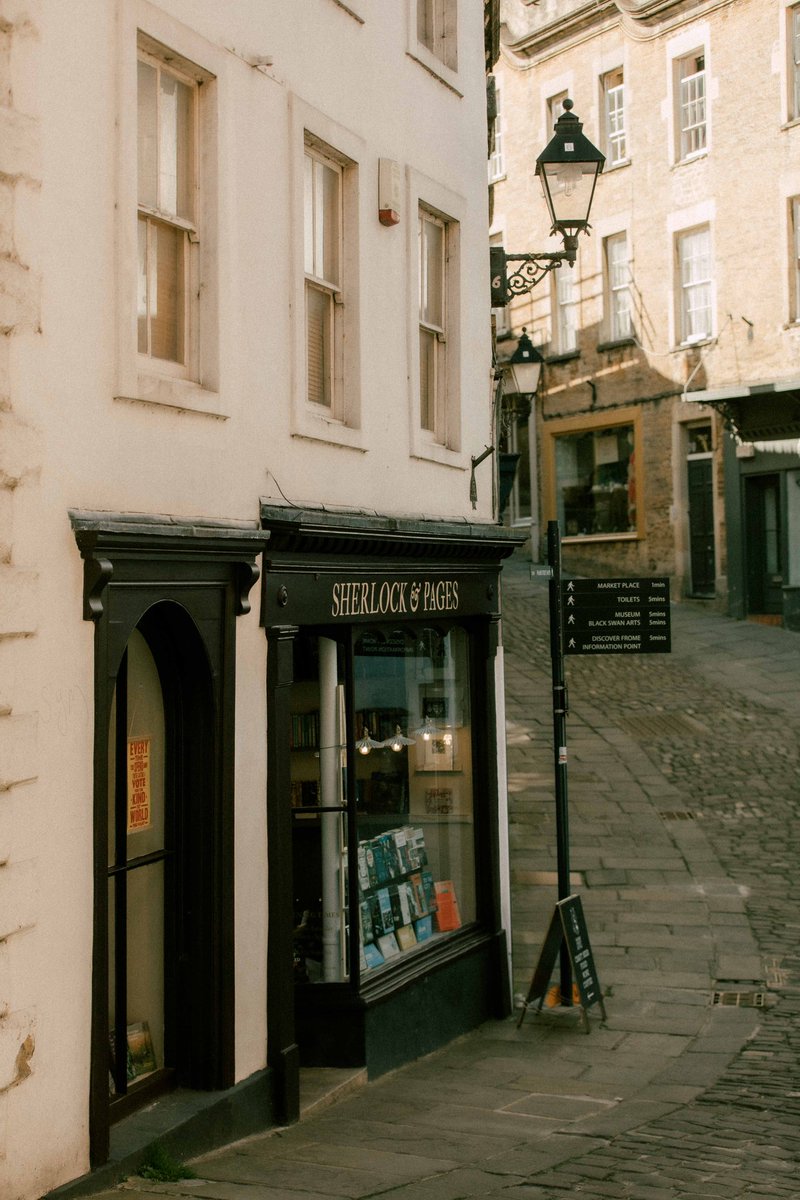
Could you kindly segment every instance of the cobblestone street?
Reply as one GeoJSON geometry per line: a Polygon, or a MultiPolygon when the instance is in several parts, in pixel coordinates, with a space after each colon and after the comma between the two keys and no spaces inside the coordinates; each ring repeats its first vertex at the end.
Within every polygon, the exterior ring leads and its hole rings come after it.
{"type": "MultiPolygon", "coordinates": [[[[608,886],[616,864],[597,862],[585,842],[589,808],[602,802],[602,770],[588,768],[580,749],[588,729],[630,761],[644,754],[654,770],[642,789],[656,799],[664,830],[680,844],[689,828],[701,834],[727,882],[729,918],[743,914],[754,936],[759,958],[742,977],[713,981],[725,1000],[764,1004],[750,1040],[714,1083],[685,1108],[621,1135],[583,1157],[529,1180],[537,1189],[525,1194],[546,1197],[569,1193],[591,1198],[633,1196],[640,1200],[696,1200],[700,1197],[800,1197],[800,884],[797,873],[800,832],[800,711],[798,696],[800,654],[791,635],[699,614],[696,608],[673,606],[673,653],[668,656],[576,656],[566,659],[572,717],[567,728],[578,729],[577,765],[569,769],[574,806],[572,870],[583,874],[582,884],[608,886]]],[[[544,676],[550,669],[546,584],[525,584],[517,573],[507,576],[505,631],[515,669],[522,646],[530,653],[526,675],[535,663],[544,676]]],[[[641,858],[633,856],[618,882],[635,886],[641,858]]],[[[516,858],[525,860],[524,839],[517,839],[516,858]]],[[[710,879],[719,872],[710,858],[705,873],[710,879]]],[[[512,803],[512,830],[520,810],[512,803]]],[[[591,889],[583,901],[592,912],[591,889]]]]}

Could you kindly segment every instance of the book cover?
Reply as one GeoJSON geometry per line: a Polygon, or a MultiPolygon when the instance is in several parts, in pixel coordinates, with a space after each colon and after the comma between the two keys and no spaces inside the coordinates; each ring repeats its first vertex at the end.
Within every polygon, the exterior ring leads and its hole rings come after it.
{"type": "Polygon", "coordinates": [[[426,912],[431,911],[435,911],[438,903],[436,885],[434,881],[432,873],[424,870],[421,874],[424,894],[424,909],[426,912]]]}
{"type": "Polygon", "coordinates": [[[408,841],[407,831],[406,827],[393,831],[393,835],[400,874],[406,874],[413,869],[408,841]]]}
{"type": "Polygon", "coordinates": [[[363,842],[358,845],[357,851],[358,871],[359,885],[362,893],[368,890],[370,885],[367,861],[367,845],[363,842]]]}
{"type": "Polygon", "coordinates": [[[380,838],[375,838],[371,843],[372,852],[374,857],[375,869],[378,886],[383,885],[389,882],[389,877],[383,844],[380,838]]]}
{"type": "Polygon", "coordinates": [[[375,857],[373,844],[370,842],[365,845],[365,858],[367,870],[368,887],[373,888],[379,885],[378,868],[375,857]]]}
{"type": "Polygon", "coordinates": [[[400,919],[396,924],[403,925],[409,925],[414,916],[419,914],[412,912],[412,904],[410,898],[413,894],[407,882],[404,881],[397,885],[399,907],[400,919]]]}
{"type": "Polygon", "coordinates": [[[400,949],[396,938],[394,932],[383,935],[379,940],[378,944],[383,957],[387,960],[400,954],[400,949]]]}
{"type": "Polygon", "coordinates": [[[157,1066],[148,1024],[145,1020],[127,1025],[127,1041],[134,1078],[139,1078],[156,1070],[157,1066]]]}
{"type": "Polygon", "coordinates": [[[403,911],[401,902],[399,885],[394,884],[389,886],[388,891],[391,905],[393,922],[395,928],[403,924],[403,911]]]}
{"type": "Polygon", "coordinates": [[[400,927],[394,932],[401,950],[405,952],[417,944],[417,938],[413,926],[409,924],[400,927]]]}
{"type": "Polygon", "coordinates": [[[418,916],[426,913],[429,907],[426,900],[426,896],[421,873],[417,871],[409,877],[407,882],[412,894],[413,900],[413,906],[416,910],[418,916]]]}
{"type": "Polygon", "coordinates": [[[391,900],[389,893],[388,888],[381,888],[377,894],[380,911],[381,924],[384,934],[391,932],[394,928],[394,921],[391,900]]]}
{"type": "Polygon", "coordinates": [[[430,914],[420,918],[414,922],[414,927],[417,941],[421,942],[431,937],[433,933],[433,918],[430,914]]]}
{"type": "Polygon", "coordinates": [[[461,920],[454,886],[452,881],[437,881],[435,885],[437,904],[437,910],[435,920],[436,929],[441,932],[452,931],[461,927],[461,920]]]}
{"type": "Polygon", "coordinates": [[[382,848],[387,876],[387,882],[397,878],[402,872],[395,839],[393,832],[381,834],[378,840],[382,848]]]}
{"type": "Polygon", "coordinates": [[[368,898],[367,903],[369,907],[371,922],[373,930],[373,938],[376,939],[382,935],[386,931],[383,926],[383,922],[380,904],[377,894],[368,898]]]}
{"type": "Polygon", "coordinates": [[[411,829],[408,840],[412,869],[416,869],[427,865],[428,860],[425,846],[424,833],[422,828],[417,827],[411,829]]]}
{"type": "Polygon", "coordinates": [[[384,958],[377,945],[371,943],[364,946],[364,957],[366,962],[367,968],[372,969],[383,964],[384,958]]]}
{"type": "Polygon", "coordinates": [[[363,944],[374,942],[375,938],[375,932],[373,923],[370,903],[364,900],[360,905],[361,933],[361,940],[363,944]]]}

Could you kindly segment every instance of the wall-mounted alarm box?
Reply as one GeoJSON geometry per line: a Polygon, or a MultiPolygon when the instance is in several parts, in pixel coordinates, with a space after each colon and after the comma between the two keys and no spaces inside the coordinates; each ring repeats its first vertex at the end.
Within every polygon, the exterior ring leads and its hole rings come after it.
{"type": "Polygon", "coordinates": [[[382,225],[393,226],[400,223],[402,186],[402,174],[400,165],[397,161],[381,158],[379,162],[379,219],[382,225]]]}

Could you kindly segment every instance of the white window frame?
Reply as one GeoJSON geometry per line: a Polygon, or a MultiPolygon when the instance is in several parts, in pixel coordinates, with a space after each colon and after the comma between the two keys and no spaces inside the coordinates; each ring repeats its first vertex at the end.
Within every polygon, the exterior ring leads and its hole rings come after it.
{"type": "Polygon", "coordinates": [[[118,29],[119,105],[117,113],[118,175],[117,180],[117,358],[114,397],[119,400],[153,404],[225,418],[230,414],[221,392],[219,372],[220,255],[222,251],[218,233],[219,182],[224,170],[218,136],[219,89],[225,86],[228,57],[198,34],[151,5],[134,0],[121,0],[118,29]],[[191,238],[186,293],[191,313],[187,327],[188,353],[182,366],[138,352],[138,250],[139,216],[137,176],[138,136],[137,91],[139,52],[162,63],[170,72],[195,84],[196,176],[194,220],[187,223],[187,238],[191,238]]]}
{"type": "Polygon", "coordinates": [[[686,346],[703,342],[712,338],[715,323],[714,312],[715,293],[713,273],[713,258],[710,225],[702,225],[676,232],[676,294],[678,298],[678,313],[677,326],[681,345],[686,346]],[[697,319],[696,314],[704,312],[708,314],[700,329],[694,329],[697,319]],[[698,253],[696,248],[701,234],[705,242],[704,248],[698,253]]]}
{"type": "Polygon", "coordinates": [[[551,273],[551,299],[553,319],[553,333],[554,351],[557,356],[576,354],[578,349],[578,310],[580,305],[578,266],[577,261],[574,267],[564,264],[551,273]]]}
{"type": "Polygon", "coordinates": [[[493,183],[504,178],[506,174],[504,155],[504,139],[502,97],[502,88],[497,83],[495,88],[496,116],[493,125],[493,150],[489,159],[488,174],[489,184],[493,183]]]}
{"type": "Polygon", "coordinates": [[[569,90],[565,87],[553,93],[546,98],[546,116],[547,126],[546,131],[545,144],[548,144],[553,135],[555,125],[557,121],[564,113],[563,102],[569,95],[569,90]]]}
{"type": "Polygon", "coordinates": [[[630,162],[627,146],[627,134],[625,122],[626,106],[624,72],[621,66],[604,74],[601,78],[603,125],[607,169],[630,162]]]}
{"type": "Polygon", "coordinates": [[[407,34],[407,55],[460,96],[462,95],[458,71],[459,54],[459,25],[458,0],[406,0],[407,34]],[[434,22],[441,32],[441,36],[436,36],[436,27],[430,45],[419,37],[420,7],[423,3],[434,8],[434,22]],[[432,48],[438,44],[441,53],[432,48]]]}
{"type": "MultiPolygon", "coordinates": [[[[198,110],[199,106],[199,88],[197,79],[166,62],[162,55],[152,53],[140,45],[137,60],[156,70],[156,87],[157,159],[161,150],[161,133],[160,120],[161,100],[159,83],[162,73],[190,89],[192,99],[188,127],[189,151],[191,162],[191,212],[180,215],[158,204],[148,205],[137,196],[138,229],[145,227],[148,270],[144,293],[137,296],[137,312],[144,299],[147,319],[147,337],[149,342],[151,303],[149,281],[153,279],[154,248],[153,239],[159,225],[177,233],[181,243],[180,295],[177,306],[178,341],[184,350],[180,358],[168,359],[156,356],[149,350],[138,349],[139,371],[153,371],[178,378],[197,380],[199,374],[198,353],[198,310],[197,297],[199,292],[198,263],[201,234],[197,216],[199,194],[197,165],[199,138],[198,110]]],[[[156,162],[156,177],[160,180],[162,174],[156,162]]],[[[137,127],[137,151],[139,131],[137,127]]]]}
{"type": "Polygon", "coordinates": [[[687,162],[708,153],[708,120],[709,116],[707,55],[704,48],[700,46],[688,54],[683,54],[676,58],[674,84],[676,128],[676,157],[678,162],[687,162]],[[697,65],[702,60],[702,66],[697,65]]]}
{"type": "Polygon", "coordinates": [[[447,265],[449,231],[447,222],[439,215],[421,204],[418,213],[420,304],[419,318],[420,344],[424,340],[431,345],[429,384],[430,391],[423,387],[422,353],[420,349],[420,426],[424,434],[442,443],[446,441],[446,410],[448,355],[447,339],[449,323],[448,316],[447,265]],[[440,259],[436,273],[439,281],[437,299],[441,322],[433,323],[425,318],[423,296],[428,297],[427,262],[427,231],[436,229],[439,233],[440,259]]]}
{"type": "Polygon", "coordinates": [[[786,19],[788,87],[787,89],[788,117],[789,122],[800,120],[800,2],[787,8],[786,19]]]}
{"type": "Polygon", "coordinates": [[[605,303],[607,334],[608,341],[612,343],[630,340],[633,336],[632,301],[630,286],[630,251],[627,231],[620,231],[603,239],[603,255],[605,303]],[[618,261],[617,255],[619,246],[624,248],[624,262],[618,261]]]}
{"type": "Polygon", "coordinates": [[[343,318],[344,296],[342,288],[344,168],[343,164],[311,142],[306,143],[304,155],[304,242],[306,347],[306,382],[308,403],[325,411],[333,420],[341,420],[344,411],[343,344],[343,318]],[[309,299],[312,294],[320,296],[325,307],[324,323],[327,327],[324,335],[329,351],[327,369],[323,361],[322,391],[326,399],[318,402],[312,398],[309,359],[310,326],[309,321],[309,299]],[[319,240],[326,226],[325,199],[319,194],[317,166],[326,169],[336,182],[335,205],[336,210],[332,217],[333,237],[336,243],[335,279],[326,277],[323,264],[318,262],[319,240]],[[309,249],[309,233],[312,244],[309,249]],[[311,250],[311,262],[307,261],[311,250]]]}
{"type": "Polygon", "coordinates": [[[407,224],[408,299],[409,391],[410,456],[463,467],[461,448],[461,395],[462,381],[461,300],[465,286],[462,277],[461,232],[467,209],[466,201],[441,184],[408,168],[408,212],[415,215],[407,224]],[[423,430],[421,421],[420,368],[420,251],[418,214],[422,211],[442,223],[445,235],[444,300],[445,321],[440,356],[440,380],[442,384],[435,407],[436,422],[433,430],[423,430]]]}
{"type": "Polygon", "coordinates": [[[359,183],[367,149],[362,138],[292,95],[290,105],[292,228],[291,239],[293,312],[303,317],[292,322],[292,394],[290,430],[294,436],[365,450],[361,416],[362,343],[360,325],[361,266],[360,255],[361,192],[359,183]],[[333,300],[334,365],[332,406],[310,403],[308,396],[307,327],[305,318],[307,278],[305,268],[305,177],[307,152],[341,171],[341,215],[340,276],[333,300]]]}
{"type": "Polygon", "coordinates": [[[800,323],[800,196],[793,196],[789,202],[790,258],[790,322],[795,324],[800,323]]]}

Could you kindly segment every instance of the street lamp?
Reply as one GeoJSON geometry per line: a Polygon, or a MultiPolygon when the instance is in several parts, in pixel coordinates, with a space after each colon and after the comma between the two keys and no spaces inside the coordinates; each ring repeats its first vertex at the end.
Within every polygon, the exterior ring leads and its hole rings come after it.
{"type": "Polygon", "coordinates": [[[551,271],[566,262],[573,267],[577,256],[578,234],[589,229],[589,218],[597,177],[603,168],[605,157],[582,133],[582,124],[572,111],[573,102],[566,98],[563,105],[565,110],[555,123],[554,136],[536,160],[536,174],[541,178],[544,195],[551,221],[551,233],[561,234],[564,244],[564,251],[507,254],[503,247],[491,247],[491,307],[504,307],[512,296],[529,292],[551,271]],[[520,267],[508,274],[507,263],[522,263],[520,267]]]}
{"type": "Polygon", "coordinates": [[[504,384],[504,395],[515,395],[528,396],[535,395],[538,389],[543,361],[542,356],[530,340],[525,327],[523,327],[515,353],[501,365],[507,370],[507,378],[504,384]]]}
{"type": "Polygon", "coordinates": [[[501,382],[498,440],[499,447],[498,462],[498,513],[502,517],[513,488],[520,459],[514,429],[517,424],[529,422],[533,399],[537,393],[544,359],[528,337],[527,330],[523,327],[516,349],[510,358],[499,363],[501,382]]]}

